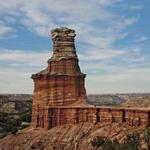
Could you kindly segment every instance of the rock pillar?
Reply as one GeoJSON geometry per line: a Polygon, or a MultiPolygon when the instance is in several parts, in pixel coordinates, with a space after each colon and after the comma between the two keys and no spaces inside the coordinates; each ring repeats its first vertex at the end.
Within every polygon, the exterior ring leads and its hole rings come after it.
{"type": "Polygon", "coordinates": [[[75,45],[74,40],[75,42],[75,35],[76,37],[75,31],[67,28],[57,28],[51,31],[51,35],[53,43],[53,53],[52,57],[48,60],[48,67],[38,73],[32,75],[32,79],[34,80],[34,94],[33,101],[32,118],[32,123],[33,123],[35,127],[36,125],[35,121],[38,122],[37,120],[40,116],[40,123],[41,125],[42,118],[42,114],[38,115],[40,111],[41,114],[43,109],[43,108],[49,106],[62,106],[71,104],[79,100],[81,100],[85,101],[86,97],[86,91],[84,85],[85,77],[86,75],[81,72],[78,62],[78,58],[76,52],[75,45]]]}

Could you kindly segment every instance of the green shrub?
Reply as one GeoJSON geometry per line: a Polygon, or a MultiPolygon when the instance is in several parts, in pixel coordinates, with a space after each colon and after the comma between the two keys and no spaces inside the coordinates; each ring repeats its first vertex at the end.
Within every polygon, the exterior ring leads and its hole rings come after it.
{"type": "Polygon", "coordinates": [[[27,122],[31,122],[31,113],[24,113],[26,114],[22,114],[20,118],[22,121],[27,122]]]}
{"type": "Polygon", "coordinates": [[[22,126],[21,124],[21,129],[23,129],[28,127],[31,126],[27,124],[23,124],[22,126]]]}
{"type": "Polygon", "coordinates": [[[137,133],[133,134],[126,135],[128,136],[126,138],[124,144],[125,149],[130,150],[139,150],[140,144],[140,135],[137,133]]]}
{"type": "Polygon", "coordinates": [[[33,145],[31,145],[31,149],[35,149],[35,146],[33,145]]]}
{"type": "Polygon", "coordinates": [[[103,147],[103,150],[115,150],[113,143],[111,140],[106,139],[102,147],[103,147]]]}
{"type": "MultiPolygon", "coordinates": [[[[126,139],[125,139],[124,143],[118,143],[120,142],[116,139],[115,139],[112,141],[108,139],[101,137],[98,136],[91,141],[91,145],[95,148],[102,147],[103,149],[104,150],[140,150],[140,135],[137,133],[133,133],[135,134],[131,134],[127,135],[126,139]]],[[[145,137],[147,140],[148,138],[147,142],[148,140],[150,145],[150,128],[147,132],[146,130],[145,137]]]]}
{"type": "Polygon", "coordinates": [[[103,145],[105,141],[103,137],[100,137],[99,136],[95,137],[91,142],[91,145],[95,148],[97,148],[103,145]]]}
{"type": "Polygon", "coordinates": [[[1,139],[8,135],[8,132],[3,132],[5,133],[0,134],[0,139],[1,139]]]}
{"type": "Polygon", "coordinates": [[[21,119],[17,118],[18,119],[13,119],[12,122],[13,126],[19,127],[21,124],[22,123],[21,119]]]}
{"type": "Polygon", "coordinates": [[[146,129],[144,133],[144,139],[147,146],[148,150],[150,150],[150,127],[146,129]]]}
{"type": "Polygon", "coordinates": [[[114,150],[124,150],[124,144],[119,143],[118,139],[114,139],[113,142],[113,144],[114,150]]]}
{"type": "Polygon", "coordinates": [[[11,132],[11,133],[15,135],[18,131],[17,127],[12,127],[11,132]]]}
{"type": "Polygon", "coordinates": [[[12,129],[13,127],[10,123],[8,126],[7,124],[4,128],[4,129],[6,132],[10,132],[12,129]]]}

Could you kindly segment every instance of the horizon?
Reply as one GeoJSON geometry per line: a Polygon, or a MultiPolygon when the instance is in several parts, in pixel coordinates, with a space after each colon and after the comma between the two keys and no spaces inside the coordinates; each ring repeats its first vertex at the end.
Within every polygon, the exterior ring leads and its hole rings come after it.
{"type": "MultiPolygon", "coordinates": [[[[131,94],[131,95],[134,94],[150,94],[150,92],[145,92],[143,93],[99,93],[91,94],[93,93],[89,94],[91,93],[86,93],[87,97],[89,95],[118,95],[131,94]]],[[[0,95],[32,95],[35,93],[0,93],[0,95]]]]}
{"type": "Polygon", "coordinates": [[[52,56],[52,47],[53,47],[50,35],[50,30],[59,27],[66,26],[76,31],[76,37],[75,41],[76,49],[79,60],[81,71],[87,75],[85,82],[86,84],[87,95],[94,94],[136,93],[150,93],[150,50],[149,52],[150,44],[150,30],[149,9],[150,1],[146,0],[141,1],[119,0],[105,0],[69,1],[63,0],[60,2],[52,0],[34,0],[31,2],[28,0],[19,0],[21,1],[13,0],[9,3],[3,0],[0,0],[1,3],[0,8],[0,59],[0,93],[24,94],[33,94],[33,82],[31,78],[31,75],[47,67],[47,60],[52,56]]]}

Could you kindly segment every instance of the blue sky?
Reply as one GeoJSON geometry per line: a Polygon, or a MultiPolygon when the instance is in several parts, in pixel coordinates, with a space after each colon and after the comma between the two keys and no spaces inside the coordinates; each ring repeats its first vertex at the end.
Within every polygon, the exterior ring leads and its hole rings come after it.
{"type": "Polygon", "coordinates": [[[76,48],[80,61],[81,71],[87,74],[86,83],[87,94],[104,93],[150,92],[150,29],[150,21],[149,17],[150,11],[150,0],[75,0],[31,0],[0,0],[0,93],[33,93],[33,82],[30,78],[32,74],[41,70],[47,66],[47,60],[51,57],[52,51],[52,43],[50,37],[50,30],[57,27],[68,27],[76,30],[76,48]]]}

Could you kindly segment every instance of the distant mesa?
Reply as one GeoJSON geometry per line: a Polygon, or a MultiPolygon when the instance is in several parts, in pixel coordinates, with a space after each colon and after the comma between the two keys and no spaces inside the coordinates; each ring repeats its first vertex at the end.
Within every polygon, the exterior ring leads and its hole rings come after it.
{"type": "Polygon", "coordinates": [[[125,102],[121,104],[121,106],[126,107],[127,107],[130,108],[128,107],[134,108],[132,107],[141,108],[146,108],[144,109],[150,108],[150,96],[148,95],[144,95],[146,96],[142,96],[134,97],[129,99],[125,102]]]}

